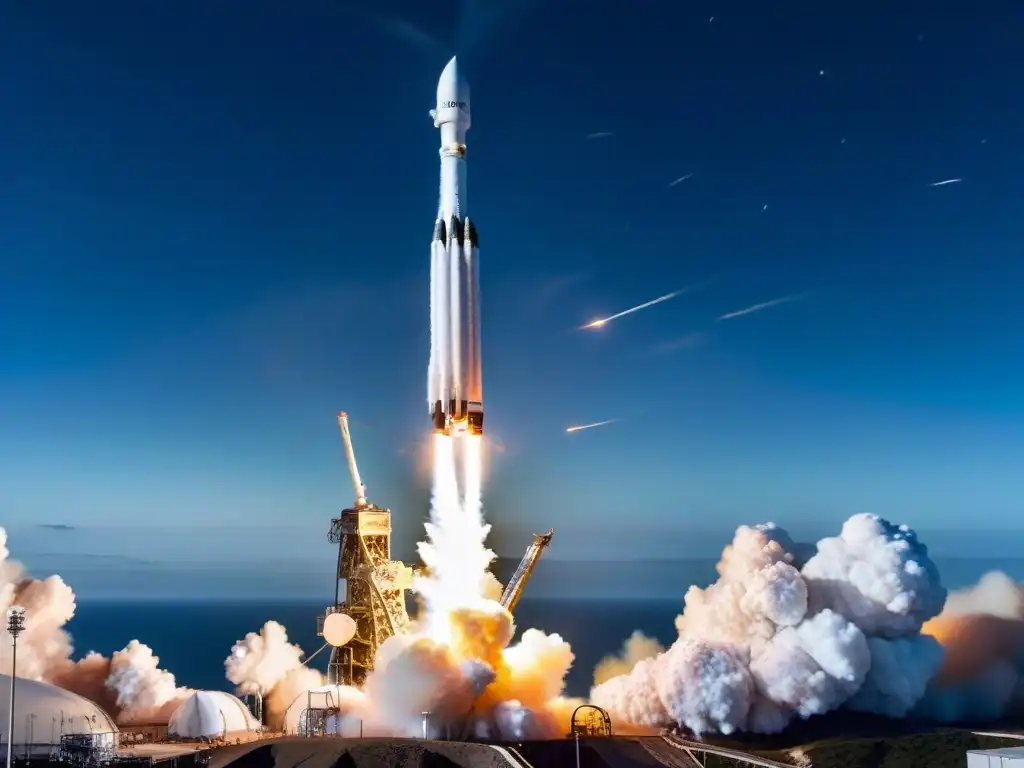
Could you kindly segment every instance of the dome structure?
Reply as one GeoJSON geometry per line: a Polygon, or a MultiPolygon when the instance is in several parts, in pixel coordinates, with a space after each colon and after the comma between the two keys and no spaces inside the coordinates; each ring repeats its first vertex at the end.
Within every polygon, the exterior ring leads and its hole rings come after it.
{"type": "MultiPolygon", "coordinates": [[[[14,753],[21,756],[26,748],[33,754],[48,754],[53,746],[59,745],[62,734],[93,734],[95,746],[107,748],[116,746],[118,729],[111,717],[95,703],[73,692],[45,683],[17,677],[16,681],[14,715],[14,753]],[[23,745],[32,745],[29,749],[23,745]]],[[[3,725],[0,742],[6,750],[7,739],[6,725],[9,721],[9,706],[10,676],[0,674],[0,721],[3,725]]]]}
{"type": "Polygon", "coordinates": [[[179,705],[170,718],[168,725],[168,735],[183,738],[218,738],[234,732],[251,732],[259,730],[260,726],[244,703],[233,695],[219,691],[196,691],[179,705]]]}

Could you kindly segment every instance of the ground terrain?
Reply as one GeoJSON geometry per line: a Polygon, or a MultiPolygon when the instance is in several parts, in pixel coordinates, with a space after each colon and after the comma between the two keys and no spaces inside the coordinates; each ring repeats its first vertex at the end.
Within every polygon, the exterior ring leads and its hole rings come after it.
{"type": "MultiPolygon", "coordinates": [[[[705,742],[799,768],[963,768],[967,750],[1024,746],[1024,737],[982,735],[967,729],[952,728],[934,729],[905,723],[890,727],[891,733],[870,733],[869,722],[853,719],[843,737],[824,738],[800,744],[788,735],[763,739],[715,739],[705,742]]],[[[283,737],[215,749],[208,768],[369,768],[510,768],[502,755],[485,744],[409,739],[360,739],[283,737]]],[[[657,736],[587,737],[579,741],[579,768],[695,768],[688,754],[657,736]]],[[[563,768],[577,765],[575,740],[560,739],[507,744],[533,768],[563,768]]],[[[729,759],[707,754],[703,768],[740,765],[729,759]]]]}

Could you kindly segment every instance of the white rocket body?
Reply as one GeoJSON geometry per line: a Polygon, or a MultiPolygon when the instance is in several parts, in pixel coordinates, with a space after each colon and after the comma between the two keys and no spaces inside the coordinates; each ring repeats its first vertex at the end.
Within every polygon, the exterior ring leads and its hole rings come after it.
{"type": "Polygon", "coordinates": [[[428,373],[428,406],[434,430],[446,434],[464,431],[482,435],[483,422],[477,233],[466,212],[466,133],[471,123],[469,87],[458,71],[457,59],[453,57],[446,66],[438,82],[435,108],[430,113],[441,136],[439,206],[431,247],[431,292],[430,297],[431,343],[428,373]]]}

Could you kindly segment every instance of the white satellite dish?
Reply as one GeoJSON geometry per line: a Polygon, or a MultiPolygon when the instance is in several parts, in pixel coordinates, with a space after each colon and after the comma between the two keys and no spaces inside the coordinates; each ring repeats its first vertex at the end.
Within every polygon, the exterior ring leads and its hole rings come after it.
{"type": "Polygon", "coordinates": [[[338,613],[333,613],[326,616],[323,627],[323,636],[327,643],[335,647],[343,646],[351,640],[355,633],[356,629],[356,624],[352,617],[346,614],[338,613]]]}

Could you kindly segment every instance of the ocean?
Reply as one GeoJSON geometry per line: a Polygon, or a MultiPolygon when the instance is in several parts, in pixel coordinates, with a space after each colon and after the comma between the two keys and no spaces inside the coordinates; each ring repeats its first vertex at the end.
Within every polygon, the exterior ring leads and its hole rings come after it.
{"type": "MultiPolygon", "coordinates": [[[[275,620],[287,627],[291,639],[310,655],[323,644],[316,634],[316,619],[324,606],[322,602],[304,601],[275,602],[214,600],[168,601],[106,601],[79,599],[77,613],[67,627],[74,640],[76,659],[92,649],[108,655],[135,638],[151,647],[164,668],[174,673],[180,685],[202,689],[231,690],[225,678],[223,663],[233,644],[247,633],[259,630],[267,620],[275,620]]],[[[678,597],[667,599],[581,599],[524,597],[515,610],[517,632],[530,627],[562,635],[572,645],[576,658],[567,678],[567,694],[584,697],[590,690],[594,665],[605,656],[618,651],[631,632],[637,629],[667,645],[675,639],[674,619],[683,608],[682,588],[678,597]]],[[[945,587],[957,590],[975,583],[988,570],[1002,570],[1018,581],[1024,580],[1024,559],[936,559],[945,587]]],[[[714,577],[713,564],[695,564],[689,578],[671,579],[672,583],[707,585],[714,577]]],[[[324,650],[311,665],[325,671],[330,651],[324,650]]]]}

